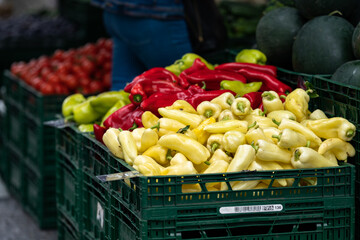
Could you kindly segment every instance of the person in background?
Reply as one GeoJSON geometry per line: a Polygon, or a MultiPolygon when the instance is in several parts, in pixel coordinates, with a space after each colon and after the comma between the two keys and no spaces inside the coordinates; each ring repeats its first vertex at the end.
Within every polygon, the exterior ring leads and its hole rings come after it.
{"type": "Polygon", "coordinates": [[[104,11],[103,17],[104,21],[104,25],[113,42],[112,86],[110,90],[119,90],[124,88],[127,83],[132,81],[133,78],[147,70],[154,67],[164,67],[172,64],[175,60],[180,59],[183,55],[192,51],[192,47],[184,14],[184,8],[182,0],[92,0],[91,3],[96,6],[101,7],[104,11]]]}

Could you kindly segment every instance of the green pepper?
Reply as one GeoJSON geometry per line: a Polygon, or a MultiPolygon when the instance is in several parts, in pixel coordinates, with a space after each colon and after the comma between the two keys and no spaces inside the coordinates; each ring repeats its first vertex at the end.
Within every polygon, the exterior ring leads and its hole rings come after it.
{"type": "Polygon", "coordinates": [[[62,104],[62,113],[63,117],[67,118],[73,114],[73,110],[74,106],[86,101],[85,97],[80,93],[75,93],[77,94],[68,95],[70,96],[66,97],[62,104]]]}
{"type": "Polygon", "coordinates": [[[225,89],[230,90],[236,93],[240,97],[248,93],[252,92],[256,92],[261,88],[262,84],[262,82],[256,82],[244,83],[240,81],[238,81],[223,80],[220,84],[221,89],[225,89]]]}
{"type": "Polygon", "coordinates": [[[214,66],[208,62],[202,57],[194,53],[187,53],[183,55],[181,59],[176,60],[172,65],[165,67],[168,70],[173,73],[177,75],[180,75],[181,72],[191,67],[196,59],[199,58],[209,69],[213,70],[214,68],[214,66]]]}
{"type": "Polygon", "coordinates": [[[91,106],[94,110],[102,115],[107,113],[106,112],[119,100],[123,100],[126,104],[130,104],[129,95],[131,95],[123,90],[120,91],[111,91],[102,93],[98,95],[90,101],[91,106]]]}
{"type": "Polygon", "coordinates": [[[93,123],[88,123],[90,124],[80,124],[78,127],[79,131],[82,132],[93,132],[94,130],[93,123]]]}
{"type": "Polygon", "coordinates": [[[122,107],[128,104],[123,100],[118,100],[105,114],[102,118],[102,120],[100,126],[103,126],[103,122],[113,113],[122,107]]]}
{"type": "Polygon", "coordinates": [[[174,64],[167,66],[164,68],[167,70],[178,76],[179,76],[182,71],[180,65],[180,64],[175,62],[174,64]]]}
{"type": "Polygon", "coordinates": [[[267,59],[266,55],[262,52],[256,49],[244,49],[238,53],[235,58],[235,62],[239,62],[252,63],[261,65],[265,65],[267,60],[267,59]]]}
{"type": "Polygon", "coordinates": [[[96,120],[102,116],[103,115],[94,110],[90,103],[93,98],[94,100],[95,96],[90,96],[86,101],[75,106],[74,105],[73,111],[74,121],[79,124],[83,124],[92,123],[96,120]]]}

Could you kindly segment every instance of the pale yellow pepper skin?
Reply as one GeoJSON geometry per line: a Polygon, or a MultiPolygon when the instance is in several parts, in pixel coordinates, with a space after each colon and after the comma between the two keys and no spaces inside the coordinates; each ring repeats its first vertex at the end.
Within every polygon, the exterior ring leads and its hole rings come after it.
{"type": "Polygon", "coordinates": [[[310,121],[311,120],[326,119],[328,118],[326,114],[321,110],[319,109],[314,110],[309,116],[310,121]]]}
{"type": "Polygon", "coordinates": [[[156,145],[159,137],[156,130],[149,128],[143,132],[143,133],[141,137],[140,144],[140,148],[138,148],[138,152],[142,153],[146,151],[146,150],[152,146],[156,145]]]}
{"type": "Polygon", "coordinates": [[[231,131],[227,131],[222,137],[222,141],[223,149],[228,152],[233,153],[235,153],[238,147],[239,146],[245,144],[246,142],[245,134],[243,132],[236,130],[229,130],[231,131]]]}
{"type": "MultiPolygon", "coordinates": [[[[254,189],[260,182],[260,180],[250,180],[248,181],[234,181],[230,183],[233,191],[241,190],[245,190],[254,189]]],[[[221,190],[223,191],[228,189],[227,185],[223,183],[221,185],[221,190]]]]}
{"type": "Polygon", "coordinates": [[[270,127],[275,127],[275,128],[279,127],[269,118],[264,116],[261,116],[253,114],[250,114],[246,116],[245,117],[243,120],[248,122],[249,127],[250,126],[255,124],[262,128],[262,129],[270,127]]]}
{"type": "Polygon", "coordinates": [[[151,112],[149,111],[145,111],[142,115],[141,117],[142,123],[145,128],[150,128],[157,124],[157,123],[159,120],[159,118],[151,112]]]}
{"type": "Polygon", "coordinates": [[[191,104],[184,100],[176,100],[171,106],[165,107],[166,109],[175,110],[179,110],[190,113],[197,114],[197,112],[193,107],[191,104]]]}
{"type": "MultiPolygon", "coordinates": [[[[262,161],[258,159],[255,159],[250,165],[248,169],[248,170],[253,171],[259,171],[278,170],[283,170],[283,167],[278,163],[274,161],[275,162],[262,161]]],[[[275,179],[274,182],[273,186],[279,186],[283,187],[287,186],[287,183],[286,179],[275,179]]],[[[268,185],[270,184],[271,180],[269,179],[264,179],[261,181],[268,185]]]]}
{"type": "Polygon", "coordinates": [[[118,136],[118,141],[119,141],[123,151],[124,155],[124,159],[128,164],[132,165],[135,159],[138,154],[137,146],[134,138],[130,131],[126,130],[124,131],[120,131],[119,135],[118,136]]]}
{"type": "Polygon", "coordinates": [[[209,133],[204,130],[205,126],[216,122],[216,119],[213,117],[211,117],[206,119],[196,128],[195,128],[192,130],[195,135],[196,135],[197,139],[197,141],[201,143],[201,144],[205,144],[207,140],[210,135],[210,133],[209,133]]]}
{"type": "Polygon", "coordinates": [[[187,126],[177,120],[164,117],[162,118],[160,118],[157,124],[159,125],[158,133],[160,137],[167,134],[172,133],[176,133],[178,130],[183,128],[187,126]]]}
{"type": "Polygon", "coordinates": [[[350,122],[346,119],[341,117],[332,117],[334,118],[322,119],[314,120],[306,122],[306,126],[310,129],[318,136],[322,138],[328,139],[329,138],[339,138],[345,141],[351,141],[355,135],[356,133],[356,129],[355,125],[350,122]]]}
{"type": "Polygon", "coordinates": [[[284,110],[284,107],[282,102],[278,94],[274,91],[264,91],[262,94],[262,101],[264,109],[265,112],[270,113],[274,111],[283,110],[284,110]]]}
{"type": "Polygon", "coordinates": [[[186,125],[190,125],[190,129],[193,129],[200,125],[201,122],[205,119],[204,117],[194,113],[189,113],[184,111],[178,110],[169,109],[163,108],[159,108],[158,111],[160,115],[166,118],[168,118],[176,120],[186,125]]]}
{"type": "Polygon", "coordinates": [[[118,136],[120,132],[120,130],[115,128],[110,128],[108,129],[107,129],[102,138],[103,141],[105,145],[113,155],[117,157],[122,159],[124,158],[124,154],[121,146],[119,141],[118,140],[118,136]]]}
{"type": "Polygon", "coordinates": [[[164,168],[155,161],[155,160],[148,156],[142,155],[138,155],[134,160],[133,165],[134,169],[138,170],[141,173],[146,176],[159,176],[164,168]]]}
{"type": "Polygon", "coordinates": [[[220,114],[217,120],[219,121],[223,121],[230,120],[238,119],[236,115],[234,115],[232,111],[229,109],[224,109],[220,114]]]}
{"type": "Polygon", "coordinates": [[[259,139],[255,145],[257,149],[256,153],[256,157],[260,160],[265,161],[273,161],[286,163],[290,163],[291,155],[292,155],[291,151],[284,149],[281,148],[275,144],[261,139],[259,139]]]}
{"type": "Polygon", "coordinates": [[[279,135],[281,131],[282,130],[280,130],[276,127],[268,127],[266,128],[262,128],[263,131],[265,135],[268,139],[272,140],[272,142],[276,144],[278,143],[278,139],[276,138],[271,137],[274,135],[279,135]]]}
{"type": "Polygon", "coordinates": [[[183,134],[177,133],[173,133],[175,134],[168,134],[161,137],[158,142],[159,145],[165,147],[169,149],[175,150],[185,155],[185,157],[191,161],[195,164],[199,164],[204,162],[208,160],[210,156],[210,153],[208,149],[197,141],[183,134]]]}
{"type": "Polygon", "coordinates": [[[253,127],[255,128],[250,128],[246,134],[245,133],[245,138],[247,143],[250,144],[254,143],[254,144],[258,143],[256,142],[261,139],[270,142],[274,142],[271,139],[266,136],[262,128],[260,127],[253,127]]]}
{"type": "Polygon", "coordinates": [[[300,148],[296,148],[292,156],[291,161],[292,166],[297,169],[308,168],[314,168],[331,167],[338,166],[338,164],[334,164],[334,162],[329,160],[322,155],[318,153],[318,152],[311,148],[305,147],[298,147],[300,148]]]}
{"type": "Polygon", "coordinates": [[[152,158],[158,163],[164,166],[168,165],[170,161],[170,159],[167,159],[167,157],[168,149],[159,145],[160,144],[155,144],[157,145],[152,146],[145,151],[142,155],[147,156],[152,158]]]}
{"type": "Polygon", "coordinates": [[[310,98],[306,91],[300,88],[297,88],[287,95],[284,104],[284,109],[289,111],[295,114],[297,121],[300,122],[307,118],[308,116],[308,104],[310,100],[310,98]]]}
{"type": "Polygon", "coordinates": [[[230,109],[231,106],[235,99],[235,97],[230,92],[226,92],[211,100],[212,103],[215,103],[221,106],[222,110],[229,109],[230,109]]]}
{"type": "Polygon", "coordinates": [[[231,130],[238,130],[244,133],[246,133],[247,132],[248,124],[246,121],[238,120],[225,120],[227,121],[222,121],[213,123],[208,125],[204,127],[204,130],[208,132],[209,133],[224,133],[231,130]]]}
{"type": "Polygon", "coordinates": [[[216,151],[218,149],[224,149],[223,147],[223,143],[222,141],[224,134],[211,134],[207,140],[206,146],[208,150],[212,153],[216,151]]]}
{"type": "Polygon", "coordinates": [[[355,148],[350,144],[350,143],[338,138],[330,138],[322,142],[318,149],[318,153],[323,155],[328,152],[332,152],[335,156],[337,160],[346,161],[348,157],[352,157],[355,156],[356,152],[355,148]]]}
{"type": "Polygon", "coordinates": [[[222,149],[217,149],[212,155],[208,162],[211,164],[213,161],[222,160],[223,160],[229,163],[232,159],[232,157],[231,157],[225,153],[222,149]]]}
{"type": "Polygon", "coordinates": [[[285,118],[296,121],[296,116],[292,112],[285,110],[276,110],[271,112],[266,115],[268,118],[273,119],[278,122],[280,122],[285,118]]]}
{"type": "Polygon", "coordinates": [[[239,98],[235,98],[235,99],[231,105],[231,111],[232,111],[234,115],[239,116],[244,116],[249,114],[253,109],[251,108],[251,104],[249,100],[247,98],[243,97],[237,97],[239,98]]]}
{"type": "Polygon", "coordinates": [[[203,116],[207,118],[211,117],[218,118],[222,110],[221,106],[219,104],[210,102],[211,101],[203,101],[197,106],[197,110],[196,108],[198,114],[203,116]]]}
{"type": "Polygon", "coordinates": [[[193,163],[186,158],[182,153],[176,153],[174,157],[170,160],[170,166],[169,166],[165,168],[161,171],[161,175],[183,175],[196,174],[198,173],[194,167],[193,163]]]}
{"type": "MultiPolygon", "coordinates": [[[[230,164],[226,161],[222,160],[214,160],[210,165],[203,173],[203,174],[220,173],[225,173],[229,165],[230,164]]],[[[211,183],[206,183],[206,188],[208,189],[215,188],[219,190],[221,185],[221,182],[209,182],[211,183]]]]}
{"type": "Polygon", "coordinates": [[[130,133],[132,134],[137,146],[138,152],[141,147],[141,139],[142,135],[146,129],[147,128],[142,127],[140,128],[136,128],[130,133]]]}
{"type": "Polygon", "coordinates": [[[274,135],[271,137],[276,138],[280,139],[279,140],[277,144],[280,147],[286,149],[290,148],[294,148],[304,146],[306,146],[307,142],[307,140],[305,136],[300,133],[299,133],[288,128],[284,128],[279,135],[274,135]]]}

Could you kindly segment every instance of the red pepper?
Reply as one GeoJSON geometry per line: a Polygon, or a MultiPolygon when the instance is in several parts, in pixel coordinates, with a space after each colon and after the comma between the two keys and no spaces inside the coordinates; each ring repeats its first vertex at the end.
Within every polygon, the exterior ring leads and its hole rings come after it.
{"type": "Polygon", "coordinates": [[[201,70],[186,76],[188,82],[191,84],[196,84],[201,85],[205,84],[205,89],[208,90],[219,90],[221,81],[226,80],[240,81],[246,84],[246,80],[244,76],[236,72],[232,72],[223,70],[201,70]]]}
{"type": "Polygon", "coordinates": [[[138,105],[147,98],[151,95],[158,92],[167,93],[173,93],[178,92],[184,90],[175,83],[159,80],[148,80],[150,79],[136,83],[132,88],[129,97],[130,100],[133,104],[138,105]]]}
{"type": "Polygon", "coordinates": [[[107,128],[101,126],[97,124],[93,124],[94,130],[95,139],[104,144],[102,138],[107,129],[107,128]]]}
{"type": "Polygon", "coordinates": [[[187,76],[195,72],[202,70],[211,70],[206,66],[207,65],[198,58],[196,59],[195,59],[192,66],[186,69],[180,73],[179,77],[181,80],[182,81],[187,83],[189,87],[190,84],[187,80],[187,76]]]}
{"type": "Polygon", "coordinates": [[[137,107],[136,105],[132,104],[128,104],[113,113],[107,118],[106,119],[103,123],[106,128],[114,127],[112,128],[120,128],[124,130],[126,130],[132,127],[134,122],[134,119],[130,118],[132,117],[132,113],[137,107]]]}
{"type": "Polygon", "coordinates": [[[164,81],[176,83],[180,85],[180,86],[184,88],[188,87],[188,83],[183,83],[183,82],[180,78],[171,72],[164,68],[160,67],[156,67],[148,70],[134,78],[132,81],[125,86],[124,91],[130,93],[133,86],[137,83],[146,80],[162,80],[164,81]],[[185,85],[185,86],[182,85],[186,84],[185,85]]]}
{"type": "MultiPolygon", "coordinates": [[[[141,117],[144,112],[140,107],[136,108],[132,113],[133,114],[131,114],[135,124],[137,125],[135,126],[134,124],[133,127],[139,128],[143,127],[143,126],[141,117]]],[[[134,130],[132,129],[130,128],[130,130],[134,130]]]]}
{"type": "Polygon", "coordinates": [[[217,69],[221,70],[230,71],[235,71],[235,72],[241,69],[247,69],[254,70],[266,73],[271,75],[275,77],[277,76],[277,67],[272,65],[262,65],[251,63],[229,62],[231,63],[227,63],[221,64],[215,67],[215,71],[217,69]]]}
{"type": "Polygon", "coordinates": [[[291,87],[282,82],[273,76],[265,73],[254,70],[248,69],[241,69],[236,72],[244,76],[248,82],[257,82],[261,81],[263,84],[261,89],[260,90],[262,91],[266,91],[270,90],[278,92],[284,92],[282,93],[290,92],[292,91],[291,87]]]}
{"type": "Polygon", "coordinates": [[[254,109],[258,108],[262,102],[262,92],[249,92],[251,93],[244,94],[243,97],[247,98],[250,102],[251,104],[251,108],[254,109]]]}
{"type": "Polygon", "coordinates": [[[196,109],[199,104],[204,101],[210,101],[215,98],[226,92],[228,92],[232,93],[235,97],[236,93],[230,90],[214,90],[212,91],[207,91],[193,94],[185,99],[183,100],[186,100],[188,102],[196,109]]]}

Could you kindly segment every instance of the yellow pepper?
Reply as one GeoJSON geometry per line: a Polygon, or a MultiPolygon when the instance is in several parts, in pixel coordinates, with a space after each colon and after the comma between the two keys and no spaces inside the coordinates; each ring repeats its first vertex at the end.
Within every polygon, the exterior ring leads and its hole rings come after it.
{"type": "Polygon", "coordinates": [[[252,115],[261,116],[265,116],[265,113],[259,108],[255,108],[257,109],[253,109],[253,111],[249,114],[252,115]]]}
{"type": "Polygon", "coordinates": [[[312,112],[309,116],[309,119],[314,120],[320,119],[324,119],[328,118],[325,113],[321,110],[320,109],[316,109],[316,110],[312,112]]]}
{"type": "Polygon", "coordinates": [[[211,164],[213,162],[219,160],[223,160],[229,163],[229,162],[233,159],[222,150],[221,149],[217,149],[213,154],[209,160],[208,162],[211,164]]]}
{"type": "Polygon", "coordinates": [[[307,141],[310,141],[310,146],[311,148],[315,148],[319,146],[320,145],[322,141],[321,140],[313,131],[308,128],[304,126],[298,122],[288,119],[283,119],[278,127],[278,129],[282,130],[287,128],[297,132],[300,133],[305,136],[307,141]]]}
{"type": "Polygon", "coordinates": [[[145,111],[142,115],[141,117],[142,123],[145,128],[150,128],[155,125],[156,125],[159,120],[159,118],[151,112],[149,111],[145,111]]]}
{"type": "Polygon", "coordinates": [[[193,129],[200,125],[200,123],[204,120],[203,116],[197,115],[199,114],[190,113],[179,110],[175,110],[163,108],[158,108],[158,111],[160,115],[166,118],[168,118],[176,120],[186,125],[190,125],[190,129],[193,129]]]}
{"type": "Polygon", "coordinates": [[[258,183],[254,188],[255,189],[266,189],[270,186],[262,182],[258,183]]]}
{"type": "Polygon", "coordinates": [[[260,127],[253,127],[255,128],[250,128],[246,134],[245,135],[246,142],[249,144],[253,144],[252,143],[256,144],[259,139],[266,140],[264,141],[272,142],[272,140],[267,137],[264,132],[262,128],[260,127]]]}
{"type": "Polygon", "coordinates": [[[120,132],[121,131],[115,128],[110,128],[108,129],[107,129],[102,138],[103,141],[105,145],[113,155],[117,157],[122,159],[124,158],[124,154],[119,141],[118,140],[118,136],[120,132]]]}
{"type": "Polygon", "coordinates": [[[187,126],[186,125],[176,120],[164,117],[165,118],[160,118],[155,126],[151,127],[153,128],[158,127],[158,132],[159,136],[162,136],[171,133],[176,133],[178,130],[183,128],[187,126]]]}
{"type": "Polygon", "coordinates": [[[213,153],[218,149],[224,149],[222,141],[223,137],[224,134],[211,134],[207,140],[206,148],[211,152],[209,153],[213,153]]]}
{"type": "Polygon", "coordinates": [[[209,101],[203,101],[197,106],[197,110],[196,108],[198,114],[206,117],[207,118],[211,117],[218,118],[218,117],[220,114],[222,109],[221,106],[215,103],[213,103],[209,101]]]}
{"type": "Polygon", "coordinates": [[[221,106],[222,110],[229,109],[230,109],[231,106],[235,99],[235,97],[230,92],[226,92],[211,100],[212,103],[215,103],[221,106]]]}
{"type": "Polygon", "coordinates": [[[186,158],[182,153],[176,153],[174,157],[170,160],[170,166],[169,166],[165,168],[161,171],[161,175],[181,175],[196,174],[198,173],[194,167],[193,163],[186,158]]]}
{"type": "Polygon", "coordinates": [[[179,133],[175,133],[173,134],[168,134],[161,137],[158,142],[159,145],[165,147],[169,149],[175,150],[185,155],[186,159],[187,158],[195,164],[199,164],[206,161],[210,157],[210,153],[208,149],[200,143],[192,138],[189,137],[179,133]]]}
{"type": "Polygon", "coordinates": [[[180,110],[185,112],[197,114],[197,112],[193,107],[191,104],[184,100],[176,100],[171,106],[165,107],[166,109],[175,110],[180,110]]]}
{"type": "MultiPolygon", "coordinates": [[[[262,161],[258,159],[255,159],[250,165],[248,169],[248,170],[253,171],[257,170],[258,171],[277,170],[282,170],[283,168],[280,164],[274,161],[275,162],[267,161],[262,161]]],[[[275,179],[273,185],[271,186],[279,186],[283,187],[287,186],[287,182],[286,179],[275,179]]],[[[271,180],[269,179],[264,179],[261,181],[268,185],[270,184],[271,180]]]]}
{"type": "Polygon", "coordinates": [[[292,112],[285,110],[276,110],[267,114],[267,117],[273,120],[274,119],[275,121],[280,123],[282,119],[286,118],[289,119],[296,121],[296,116],[292,112]]]}
{"type": "Polygon", "coordinates": [[[243,120],[248,122],[248,126],[257,125],[263,129],[265,128],[272,127],[276,127],[277,129],[277,125],[272,121],[272,119],[262,116],[252,114],[248,114],[243,120]]]}
{"type": "Polygon", "coordinates": [[[276,138],[272,138],[273,135],[279,135],[281,131],[281,130],[277,129],[279,128],[273,127],[267,127],[262,129],[264,133],[267,138],[268,139],[272,140],[272,142],[276,144],[278,143],[278,139],[276,138]]]}
{"type": "Polygon", "coordinates": [[[252,112],[251,104],[249,100],[247,98],[243,97],[237,97],[239,98],[235,98],[235,99],[231,105],[231,111],[232,111],[234,115],[239,116],[243,116],[247,115],[251,112],[252,112]]]}
{"type": "Polygon", "coordinates": [[[133,165],[134,169],[138,170],[141,173],[146,176],[157,176],[161,175],[161,172],[164,168],[160,165],[154,160],[150,157],[142,155],[138,155],[134,160],[133,165]]]}
{"type": "Polygon", "coordinates": [[[147,128],[143,133],[141,137],[140,145],[140,149],[139,147],[138,150],[140,153],[144,152],[149,148],[152,146],[156,145],[159,137],[158,136],[157,131],[150,128],[147,128]]]}
{"type": "Polygon", "coordinates": [[[256,152],[256,156],[259,160],[266,161],[273,161],[286,163],[290,163],[290,161],[292,154],[290,151],[281,148],[275,144],[261,139],[259,139],[255,145],[256,152]]]}
{"type": "Polygon", "coordinates": [[[237,118],[230,109],[227,109],[223,110],[220,114],[218,118],[218,121],[222,121],[231,120],[237,119],[237,118]]]}
{"type": "MultiPolygon", "coordinates": [[[[231,182],[231,184],[232,190],[236,191],[237,190],[245,190],[254,189],[260,182],[260,180],[250,180],[248,181],[237,181],[231,182]]],[[[222,184],[221,186],[221,190],[227,190],[227,186],[222,184]]]]}
{"type": "Polygon", "coordinates": [[[300,122],[307,118],[308,114],[308,105],[310,98],[307,92],[301,88],[297,88],[287,95],[284,104],[284,109],[289,111],[295,114],[297,121],[300,122]]]}
{"type": "Polygon", "coordinates": [[[274,111],[282,110],[284,109],[283,104],[278,94],[274,91],[264,91],[261,96],[262,96],[262,101],[264,109],[267,113],[270,113],[274,111]]]}
{"type": "Polygon", "coordinates": [[[152,146],[145,151],[142,155],[147,156],[152,158],[158,163],[164,166],[168,165],[172,157],[168,156],[168,149],[157,144],[153,146],[152,146]]]}
{"type": "Polygon", "coordinates": [[[137,148],[135,140],[130,131],[126,130],[122,131],[119,132],[118,139],[119,141],[124,154],[124,159],[128,164],[132,165],[135,159],[138,154],[137,148]]]}
{"type": "Polygon", "coordinates": [[[355,125],[350,122],[346,119],[341,117],[332,117],[334,118],[325,119],[321,119],[309,121],[305,124],[311,130],[318,136],[322,138],[328,139],[329,138],[339,138],[345,141],[351,141],[355,135],[356,131],[356,129],[355,125]]]}
{"type": "Polygon", "coordinates": [[[135,128],[131,133],[132,134],[136,144],[138,150],[138,152],[141,147],[141,139],[143,132],[144,134],[145,128],[143,127],[139,128],[135,128]]]}
{"type": "Polygon", "coordinates": [[[279,139],[277,145],[282,148],[294,148],[304,146],[306,146],[307,142],[306,137],[300,133],[297,132],[287,128],[284,128],[279,135],[274,135],[271,137],[279,139]]]}
{"type": "Polygon", "coordinates": [[[318,168],[327,167],[338,166],[338,164],[334,164],[334,162],[327,159],[316,151],[314,149],[306,147],[300,147],[295,150],[291,159],[291,164],[292,164],[294,168],[298,169],[305,168],[318,168]]]}
{"type": "Polygon", "coordinates": [[[335,164],[338,164],[338,160],[335,155],[332,151],[328,151],[323,154],[322,155],[331,162],[335,164]]]}
{"type": "Polygon", "coordinates": [[[323,155],[327,152],[331,152],[337,157],[335,158],[342,161],[346,161],[348,157],[352,157],[355,156],[356,151],[354,147],[349,143],[338,138],[330,138],[322,142],[318,149],[318,153],[323,155]]]}
{"type": "Polygon", "coordinates": [[[182,193],[192,193],[201,192],[202,190],[200,184],[182,184],[182,193]]]}
{"type": "Polygon", "coordinates": [[[245,135],[243,132],[236,130],[232,130],[228,131],[223,135],[222,140],[223,149],[228,152],[231,153],[235,153],[239,145],[242,145],[246,143],[245,135]]]}
{"type": "MultiPolygon", "coordinates": [[[[210,165],[203,173],[203,174],[220,173],[225,173],[229,165],[230,164],[226,161],[222,160],[215,160],[217,161],[213,161],[210,165]]],[[[210,183],[206,183],[206,187],[207,189],[212,188],[220,189],[221,182],[212,182],[210,183]]]]}
{"type": "Polygon", "coordinates": [[[236,120],[229,120],[225,121],[222,121],[213,123],[208,125],[204,127],[204,130],[210,133],[224,133],[231,130],[238,130],[244,133],[246,133],[247,132],[248,124],[246,121],[236,120]]]}
{"type": "Polygon", "coordinates": [[[210,135],[210,133],[206,132],[204,129],[205,126],[209,124],[217,122],[215,121],[217,120],[213,117],[211,117],[204,120],[204,121],[200,123],[200,125],[192,130],[195,135],[196,135],[197,141],[201,143],[201,144],[205,144],[207,140],[210,135]]]}

